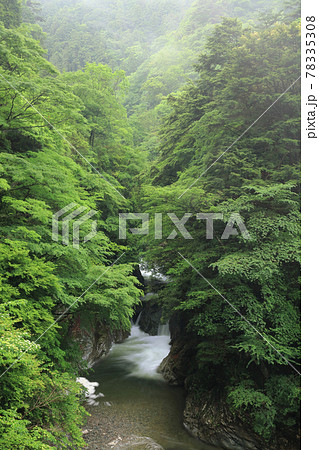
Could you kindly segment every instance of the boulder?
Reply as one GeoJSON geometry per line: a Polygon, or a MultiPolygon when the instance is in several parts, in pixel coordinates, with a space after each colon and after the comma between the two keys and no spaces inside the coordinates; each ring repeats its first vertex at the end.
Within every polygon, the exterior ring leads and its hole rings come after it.
{"type": "Polygon", "coordinates": [[[245,430],[245,428],[238,423],[238,419],[231,414],[227,405],[222,399],[216,400],[207,392],[200,394],[190,391],[187,396],[183,417],[183,422],[185,427],[191,435],[211,445],[227,450],[267,450],[265,443],[261,443],[259,438],[252,433],[245,430]]]}

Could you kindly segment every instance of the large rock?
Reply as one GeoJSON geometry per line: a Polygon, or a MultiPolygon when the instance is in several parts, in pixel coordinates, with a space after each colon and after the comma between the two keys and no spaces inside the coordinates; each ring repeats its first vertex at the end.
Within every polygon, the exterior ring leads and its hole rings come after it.
{"type": "Polygon", "coordinates": [[[88,323],[82,320],[79,315],[74,322],[70,330],[73,339],[74,339],[79,343],[83,361],[85,361],[88,367],[90,367],[98,360],[102,357],[108,354],[113,343],[120,343],[130,335],[129,331],[117,330],[112,331],[102,320],[98,320],[88,323]]]}
{"type": "Polygon", "coordinates": [[[226,404],[221,400],[215,401],[210,394],[206,392],[200,395],[197,393],[188,392],[184,413],[184,426],[193,436],[219,448],[227,450],[268,450],[264,443],[262,444],[258,438],[254,433],[246,431],[243,427],[238,424],[238,420],[230,412],[226,404]]]}
{"type": "Polygon", "coordinates": [[[184,386],[184,382],[186,378],[192,369],[193,360],[194,354],[194,346],[192,341],[185,342],[182,338],[178,338],[172,341],[170,353],[164,359],[160,365],[158,371],[162,374],[164,378],[169,384],[176,385],[184,386]]]}
{"type": "Polygon", "coordinates": [[[145,295],[145,296],[142,300],[143,307],[141,313],[138,325],[140,326],[141,330],[153,336],[157,335],[162,315],[162,310],[157,301],[157,294],[151,293],[145,295]]]}

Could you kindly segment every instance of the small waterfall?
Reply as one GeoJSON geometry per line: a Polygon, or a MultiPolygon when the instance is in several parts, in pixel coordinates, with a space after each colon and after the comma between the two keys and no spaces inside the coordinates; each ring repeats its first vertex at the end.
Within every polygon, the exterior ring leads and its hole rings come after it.
{"type": "Polygon", "coordinates": [[[158,336],[170,336],[169,324],[168,323],[166,324],[159,324],[158,331],[158,336]]]}
{"type": "Polygon", "coordinates": [[[127,372],[127,376],[133,376],[139,378],[150,378],[162,380],[162,376],[157,371],[157,369],[164,358],[166,357],[170,350],[169,342],[170,340],[169,336],[165,335],[157,336],[151,336],[139,329],[139,326],[133,325],[131,329],[131,335],[122,343],[113,345],[109,358],[111,358],[113,362],[123,366],[127,372]]]}
{"type": "Polygon", "coordinates": [[[141,311],[138,316],[136,321],[134,325],[138,327],[139,325],[140,320],[142,313],[142,311],[141,311]]]}
{"type": "Polygon", "coordinates": [[[148,269],[147,265],[141,264],[139,266],[141,274],[145,280],[149,280],[153,278],[154,279],[158,281],[163,283],[167,283],[170,281],[169,277],[163,274],[158,270],[152,269],[148,269]]]}

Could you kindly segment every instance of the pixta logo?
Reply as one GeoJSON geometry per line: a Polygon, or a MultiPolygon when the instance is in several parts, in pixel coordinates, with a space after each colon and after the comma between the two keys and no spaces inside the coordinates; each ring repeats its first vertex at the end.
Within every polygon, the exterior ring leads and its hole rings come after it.
{"type": "MultiPolygon", "coordinates": [[[[61,228],[62,244],[69,245],[70,241],[70,222],[79,216],[89,208],[83,206],[79,206],[75,203],[71,203],[65,207],[61,209],[53,215],[52,220],[52,240],[59,242],[59,228],[61,228]],[[67,213],[69,214],[62,218],[62,216],[67,213]],[[61,227],[58,226],[62,223],[61,227]]],[[[80,242],[80,227],[86,222],[92,218],[97,212],[94,210],[90,210],[85,214],[78,219],[73,222],[72,233],[71,232],[73,247],[79,250],[80,242]]],[[[84,243],[88,241],[94,237],[97,233],[96,226],[97,224],[95,219],[91,226],[91,232],[84,237],[83,240],[84,243]]]]}
{"type": "MultiPolygon", "coordinates": [[[[139,220],[143,222],[140,228],[129,228],[130,232],[135,235],[148,235],[150,230],[150,214],[146,213],[121,213],[119,216],[119,239],[127,239],[127,222],[131,220],[139,220]]],[[[244,239],[251,239],[250,235],[239,213],[231,213],[223,233],[220,239],[227,240],[230,236],[239,234],[238,229],[244,239]]],[[[194,239],[186,228],[185,224],[194,214],[186,212],[180,220],[175,213],[166,213],[175,227],[167,237],[169,240],[174,239],[178,234],[178,230],[185,239],[194,239]]],[[[214,238],[214,220],[224,220],[224,213],[199,213],[195,216],[197,220],[204,220],[206,223],[206,239],[210,240],[214,238]]],[[[154,233],[155,239],[163,239],[163,213],[154,213],[154,233]]]]}

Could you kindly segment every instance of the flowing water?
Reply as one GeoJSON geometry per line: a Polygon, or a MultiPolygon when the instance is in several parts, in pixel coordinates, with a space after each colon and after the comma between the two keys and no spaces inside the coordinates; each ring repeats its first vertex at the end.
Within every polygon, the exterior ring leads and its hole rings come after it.
{"type": "Polygon", "coordinates": [[[89,381],[100,383],[96,389],[95,406],[90,407],[91,414],[97,414],[101,417],[108,417],[108,424],[113,423],[117,430],[122,427],[124,435],[130,434],[149,437],[162,446],[165,450],[189,449],[210,449],[214,448],[191,437],[184,428],[182,422],[182,415],[185,399],[183,388],[168,385],[157,371],[159,364],[169,352],[169,343],[168,326],[160,326],[158,336],[151,336],[141,331],[136,325],[132,327],[131,336],[121,344],[114,344],[109,355],[98,362],[94,367],[94,371],[89,377],[89,381]]]}

